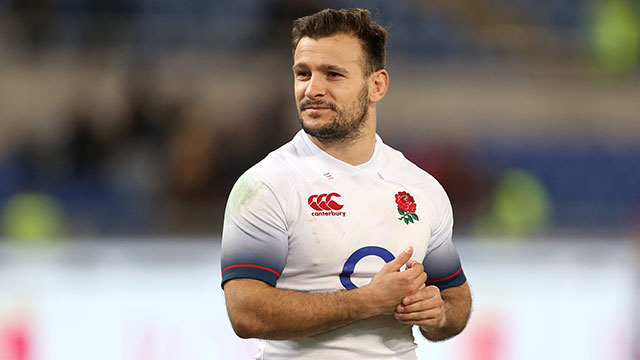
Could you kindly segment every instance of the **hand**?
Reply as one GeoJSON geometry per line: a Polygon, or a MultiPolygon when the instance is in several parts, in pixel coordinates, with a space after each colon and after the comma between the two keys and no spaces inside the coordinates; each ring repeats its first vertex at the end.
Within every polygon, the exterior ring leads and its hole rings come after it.
{"type": "MultiPolygon", "coordinates": [[[[425,331],[430,331],[443,326],[446,322],[444,303],[441,296],[440,291],[437,287],[432,285],[423,287],[415,293],[403,298],[401,303],[396,306],[394,317],[399,321],[406,324],[419,325],[425,331]]],[[[414,266],[412,263],[408,265],[414,266]]]]}
{"type": "Polygon", "coordinates": [[[423,269],[422,264],[410,260],[414,248],[410,247],[401,253],[393,260],[385,264],[377,274],[373,278],[371,282],[362,288],[367,290],[367,296],[369,297],[371,306],[375,309],[376,314],[388,313],[391,314],[402,300],[409,295],[416,293],[419,289],[423,288],[427,276],[423,269]],[[400,268],[407,264],[407,270],[399,272],[400,268]]]}

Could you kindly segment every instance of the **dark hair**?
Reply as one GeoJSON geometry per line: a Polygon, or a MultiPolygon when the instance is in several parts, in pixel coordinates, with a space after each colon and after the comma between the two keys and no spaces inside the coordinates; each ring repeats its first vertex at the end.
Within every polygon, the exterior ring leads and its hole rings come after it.
{"type": "Polygon", "coordinates": [[[369,11],[364,9],[355,8],[338,10],[330,9],[326,9],[311,15],[299,18],[293,22],[292,37],[293,53],[295,51],[300,40],[304,37],[315,39],[331,36],[342,33],[356,36],[360,41],[365,56],[364,73],[368,75],[377,70],[384,69],[385,65],[385,48],[387,33],[385,29],[379,25],[372,22],[369,11]]]}

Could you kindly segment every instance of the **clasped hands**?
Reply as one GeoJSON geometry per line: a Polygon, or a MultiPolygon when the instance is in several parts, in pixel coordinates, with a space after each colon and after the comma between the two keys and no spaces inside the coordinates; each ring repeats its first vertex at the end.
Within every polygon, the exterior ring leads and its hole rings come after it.
{"type": "Polygon", "coordinates": [[[385,264],[372,280],[370,284],[374,293],[374,297],[384,309],[385,314],[393,311],[394,317],[399,321],[406,324],[419,325],[423,331],[430,331],[443,326],[446,322],[444,304],[439,289],[435,286],[426,286],[427,275],[421,263],[410,259],[414,248],[409,247],[392,261],[385,264]],[[405,264],[407,268],[403,271],[399,271],[405,264]]]}

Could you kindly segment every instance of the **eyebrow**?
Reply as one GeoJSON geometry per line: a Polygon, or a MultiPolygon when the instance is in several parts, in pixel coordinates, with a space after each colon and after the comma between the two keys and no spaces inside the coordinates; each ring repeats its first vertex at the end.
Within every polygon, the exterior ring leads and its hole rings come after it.
{"type": "MultiPolygon", "coordinates": [[[[348,70],[342,67],[336,65],[328,64],[321,64],[317,66],[320,70],[327,72],[333,71],[340,72],[345,74],[349,74],[348,70]]],[[[310,67],[305,63],[298,63],[293,66],[293,71],[305,69],[307,69],[310,67]]]]}

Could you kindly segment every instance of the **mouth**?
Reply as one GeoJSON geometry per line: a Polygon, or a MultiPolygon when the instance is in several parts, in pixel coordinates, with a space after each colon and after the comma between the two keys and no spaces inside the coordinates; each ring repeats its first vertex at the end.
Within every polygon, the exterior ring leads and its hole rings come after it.
{"type": "Polygon", "coordinates": [[[313,105],[309,106],[303,107],[303,112],[305,112],[311,115],[319,115],[327,111],[332,110],[330,107],[329,107],[313,105]]]}
{"type": "Polygon", "coordinates": [[[308,107],[303,108],[304,111],[314,111],[329,110],[329,108],[328,107],[310,106],[308,107]]]}

